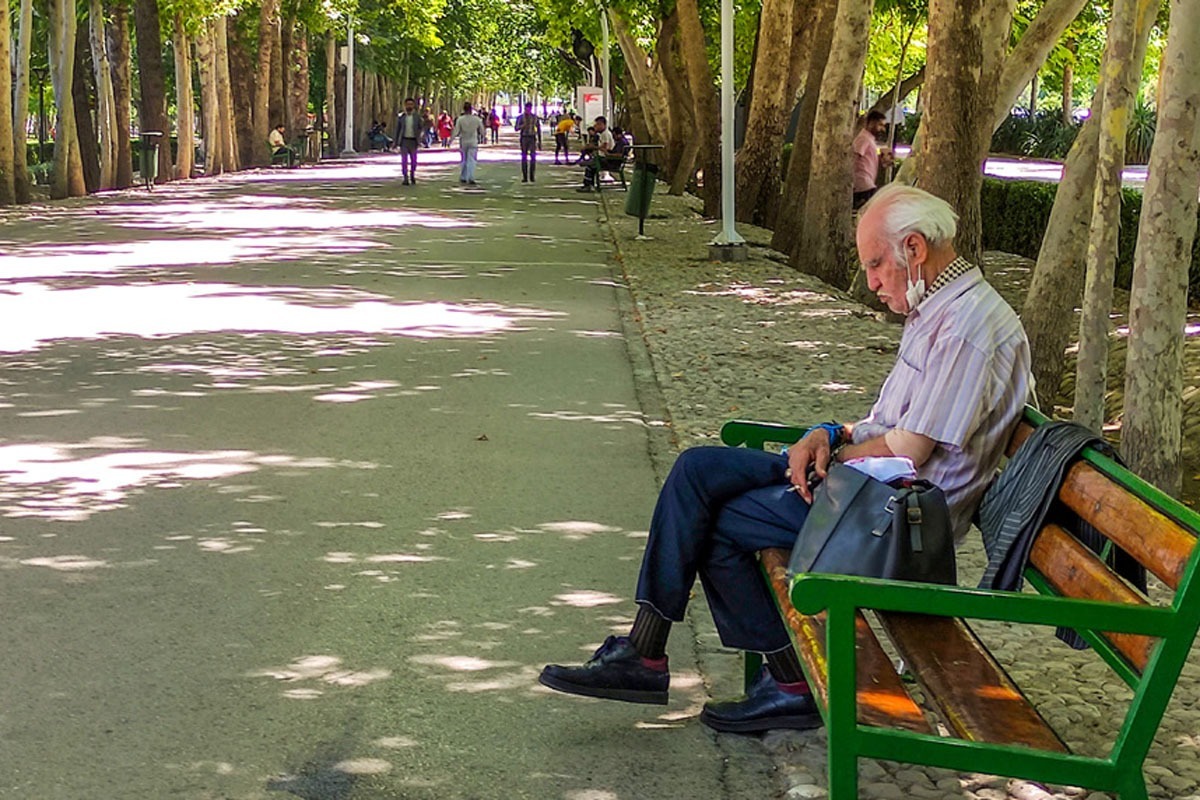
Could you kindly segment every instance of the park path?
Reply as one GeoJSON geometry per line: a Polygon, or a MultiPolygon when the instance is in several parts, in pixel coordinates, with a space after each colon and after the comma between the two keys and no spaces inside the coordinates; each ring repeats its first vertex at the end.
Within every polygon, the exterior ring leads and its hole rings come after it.
{"type": "Polygon", "coordinates": [[[578,660],[631,618],[633,580],[657,481],[648,443],[661,421],[643,412],[620,313],[623,296],[595,199],[574,194],[577,172],[543,164],[537,184],[520,184],[512,147],[485,148],[477,189],[458,186],[453,153],[429,152],[416,187],[401,187],[398,156],[374,155],[299,169],[261,171],[8,212],[0,236],[0,680],[0,798],[200,798],[562,798],[566,800],[755,796],[766,790],[764,757],[751,747],[731,753],[693,719],[707,695],[692,636],[673,636],[673,701],[665,710],[556,696],[535,683],[543,662],[578,660]]]}

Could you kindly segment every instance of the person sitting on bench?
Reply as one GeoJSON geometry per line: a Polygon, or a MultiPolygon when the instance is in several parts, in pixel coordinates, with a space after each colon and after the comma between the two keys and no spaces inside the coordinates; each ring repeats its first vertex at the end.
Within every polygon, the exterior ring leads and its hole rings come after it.
{"type": "Polygon", "coordinates": [[[375,120],[369,132],[369,139],[372,149],[377,149],[387,151],[391,149],[394,140],[385,133],[386,129],[384,123],[375,120]]]}
{"type": "Polygon", "coordinates": [[[595,120],[593,126],[595,137],[594,143],[590,141],[583,146],[578,163],[583,164],[585,168],[583,184],[577,191],[584,192],[590,192],[597,188],[597,179],[600,170],[597,166],[597,162],[607,156],[615,145],[615,141],[612,131],[608,130],[606,117],[598,116],[595,120]]]}
{"type": "Polygon", "coordinates": [[[857,229],[857,245],[869,288],[894,312],[906,316],[897,359],[868,417],[853,424],[824,423],[812,429],[784,455],[749,448],[697,447],[680,454],[664,484],[651,521],[635,597],[639,608],[628,636],[610,636],[583,666],[546,665],[539,682],[560,692],[640,703],[666,704],[670,677],[665,648],[672,623],[682,620],[696,577],[700,577],[721,640],[727,648],[764,653],[767,662],[744,699],[706,703],[699,720],[717,731],[748,733],[780,728],[808,729],[822,724],[787,631],[755,558],[758,549],[792,548],[812,500],[808,470],[823,478],[831,460],[898,455],[910,457],[919,476],[945,491],[956,536],[961,539],[1019,421],[1031,387],[1029,343],[1017,315],[983,277],[980,269],[954,253],[957,218],[948,203],[920,189],[892,184],[880,190],[864,208],[857,229]]]}
{"type": "Polygon", "coordinates": [[[272,162],[279,160],[285,160],[288,167],[294,166],[297,152],[288,146],[284,137],[285,126],[281,123],[275,126],[270,132],[268,138],[268,143],[272,153],[272,162]]]}

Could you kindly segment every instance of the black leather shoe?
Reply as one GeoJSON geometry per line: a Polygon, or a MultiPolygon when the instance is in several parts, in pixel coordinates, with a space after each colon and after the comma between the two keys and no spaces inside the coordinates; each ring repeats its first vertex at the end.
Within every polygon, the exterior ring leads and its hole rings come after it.
{"type": "Polygon", "coordinates": [[[638,654],[627,637],[609,636],[588,662],[578,667],[547,665],[540,674],[539,682],[547,687],[565,693],[637,703],[666,705],[668,700],[669,672],[654,670],[644,666],[638,654]]]}
{"type": "Polygon", "coordinates": [[[790,729],[805,730],[819,727],[824,724],[811,695],[788,694],[782,690],[764,666],[745,697],[737,701],[715,702],[706,703],[700,715],[700,722],[717,731],[744,734],[761,732],[776,729],[790,729]]]}

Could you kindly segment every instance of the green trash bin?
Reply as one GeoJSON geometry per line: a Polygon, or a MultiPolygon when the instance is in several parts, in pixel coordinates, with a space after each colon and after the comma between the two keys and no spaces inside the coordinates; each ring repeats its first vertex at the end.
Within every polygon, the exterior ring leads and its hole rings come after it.
{"type": "Polygon", "coordinates": [[[147,189],[151,189],[157,177],[158,165],[158,153],[159,143],[158,139],[162,136],[162,132],[144,131],[140,135],[140,151],[139,172],[143,183],[147,189]]]}
{"type": "Polygon", "coordinates": [[[639,237],[644,236],[644,223],[651,204],[657,178],[658,166],[649,162],[645,157],[635,160],[633,174],[627,192],[625,207],[625,214],[638,217],[639,221],[639,237]]]}

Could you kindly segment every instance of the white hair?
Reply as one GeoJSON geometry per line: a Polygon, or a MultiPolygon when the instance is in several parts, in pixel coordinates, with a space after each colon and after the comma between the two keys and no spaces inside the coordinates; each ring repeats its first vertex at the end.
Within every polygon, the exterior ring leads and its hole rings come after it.
{"type": "Polygon", "coordinates": [[[924,190],[903,184],[891,183],[879,189],[864,207],[862,214],[874,208],[881,217],[881,236],[891,244],[899,264],[907,264],[903,252],[903,240],[911,233],[919,233],[925,238],[931,248],[938,248],[953,241],[957,231],[958,216],[946,201],[924,190]]]}

